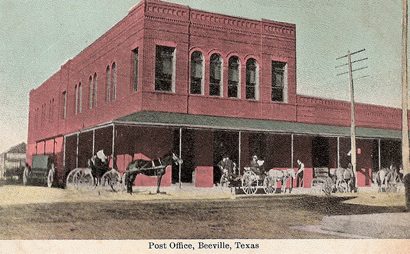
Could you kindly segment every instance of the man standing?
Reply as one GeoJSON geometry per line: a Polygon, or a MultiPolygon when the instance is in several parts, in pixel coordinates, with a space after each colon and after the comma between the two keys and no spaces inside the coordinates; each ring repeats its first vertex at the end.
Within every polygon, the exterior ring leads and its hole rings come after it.
{"type": "Polygon", "coordinates": [[[304,186],[303,177],[304,169],[304,165],[298,158],[297,162],[298,166],[298,170],[296,174],[297,176],[297,182],[296,186],[298,187],[302,187],[304,186]]]}

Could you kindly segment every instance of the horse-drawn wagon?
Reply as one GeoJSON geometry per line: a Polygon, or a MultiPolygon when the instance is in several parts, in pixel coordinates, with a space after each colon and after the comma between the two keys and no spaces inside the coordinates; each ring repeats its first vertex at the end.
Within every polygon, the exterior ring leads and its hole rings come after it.
{"type": "Polygon", "coordinates": [[[122,189],[124,185],[123,177],[117,170],[113,168],[109,168],[109,159],[104,154],[102,150],[96,152],[98,153],[88,160],[88,167],[84,168],[75,168],[69,172],[66,178],[66,188],[89,189],[99,186],[103,187],[107,186],[114,191],[118,191],[122,189]]]}
{"type": "Polygon", "coordinates": [[[242,175],[236,175],[235,170],[230,174],[228,170],[222,168],[222,174],[220,182],[220,187],[232,187],[240,190],[247,195],[257,194],[258,189],[263,189],[265,194],[271,194],[275,193],[278,186],[277,182],[281,182],[281,192],[285,192],[286,190],[287,181],[289,180],[289,193],[293,185],[293,180],[295,177],[295,171],[292,169],[280,170],[276,169],[272,169],[266,172],[263,168],[264,160],[258,160],[259,167],[263,170],[256,172],[250,167],[244,167],[244,171],[242,175]]]}
{"type": "Polygon", "coordinates": [[[47,185],[48,187],[52,187],[55,175],[56,170],[55,170],[53,157],[49,155],[34,155],[32,159],[32,164],[31,168],[29,167],[25,167],[23,173],[23,177],[22,175],[24,185],[33,184],[38,184],[47,185]]]}

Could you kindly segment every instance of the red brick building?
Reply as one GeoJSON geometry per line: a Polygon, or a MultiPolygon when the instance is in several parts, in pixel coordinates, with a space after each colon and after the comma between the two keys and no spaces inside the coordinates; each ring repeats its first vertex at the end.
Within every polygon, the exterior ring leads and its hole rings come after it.
{"type": "MultiPolygon", "coordinates": [[[[179,151],[184,159],[182,170],[182,182],[192,182],[192,172],[196,169],[199,177],[205,171],[205,177],[212,178],[213,167],[221,158],[222,154],[227,154],[243,168],[255,153],[265,159],[267,168],[281,168],[296,167],[296,159],[302,159],[306,168],[346,166],[349,160],[350,106],[347,102],[296,95],[296,25],[268,20],[253,20],[201,11],[185,6],[158,1],[142,1],[130,10],[127,16],[79,54],[62,65],[61,69],[40,86],[30,92],[30,101],[27,158],[29,162],[33,154],[56,154],[58,173],[61,177],[76,166],[86,166],[87,159],[100,148],[108,155],[115,155],[119,171],[124,171],[128,162],[140,156],[152,158],[159,157],[170,150],[179,151]]],[[[359,104],[356,108],[358,154],[359,184],[369,184],[369,169],[400,163],[400,133],[401,113],[399,109],[359,104]]],[[[178,181],[178,173],[176,169],[168,173],[167,183],[178,181]]],[[[197,185],[208,186],[213,182],[198,180],[197,185]]]]}

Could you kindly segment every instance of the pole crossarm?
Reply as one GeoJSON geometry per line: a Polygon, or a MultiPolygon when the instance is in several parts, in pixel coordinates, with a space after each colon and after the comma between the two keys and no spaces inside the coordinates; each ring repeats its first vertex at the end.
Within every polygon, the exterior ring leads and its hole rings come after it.
{"type": "MultiPolygon", "coordinates": [[[[352,64],[355,63],[363,61],[368,60],[368,57],[364,58],[358,60],[352,61],[352,64]]],[[[344,66],[348,66],[348,63],[344,64],[343,64],[336,66],[334,67],[336,68],[343,67],[344,66]]]]}
{"type": "MultiPolygon", "coordinates": [[[[352,70],[352,72],[358,71],[361,70],[369,68],[367,67],[369,66],[364,66],[366,67],[362,67],[357,69],[352,70]]],[[[350,72],[348,71],[346,72],[345,72],[337,74],[337,76],[341,76],[342,75],[347,74],[350,72]]]]}
{"type": "Polygon", "coordinates": [[[356,54],[360,53],[364,51],[365,51],[365,49],[361,49],[361,50],[356,51],[352,53],[348,54],[345,55],[337,58],[335,59],[337,60],[348,57],[350,54],[350,56],[356,54]]]}

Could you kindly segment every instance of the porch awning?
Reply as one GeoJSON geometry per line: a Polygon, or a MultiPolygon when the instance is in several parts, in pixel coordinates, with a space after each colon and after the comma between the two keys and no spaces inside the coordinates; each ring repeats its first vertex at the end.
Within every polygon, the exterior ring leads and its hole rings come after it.
{"type": "MultiPolygon", "coordinates": [[[[350,136],[350,127],[344,127],[327,125],[299,123],[280,121],[237,118],[187,114],[160,112],[138,112],[133,114],[121,117],[113,121],[114,124],[150,126],[184,127],[189,128],[212,129],[222,130],[243,131],[268,132],[284,133],[303,134],[330,136],[350,136]]],[[[356,127],[356,136],[364,138],[383,138],[400,139],[402,132],[395,130],[356,127]]]]}

